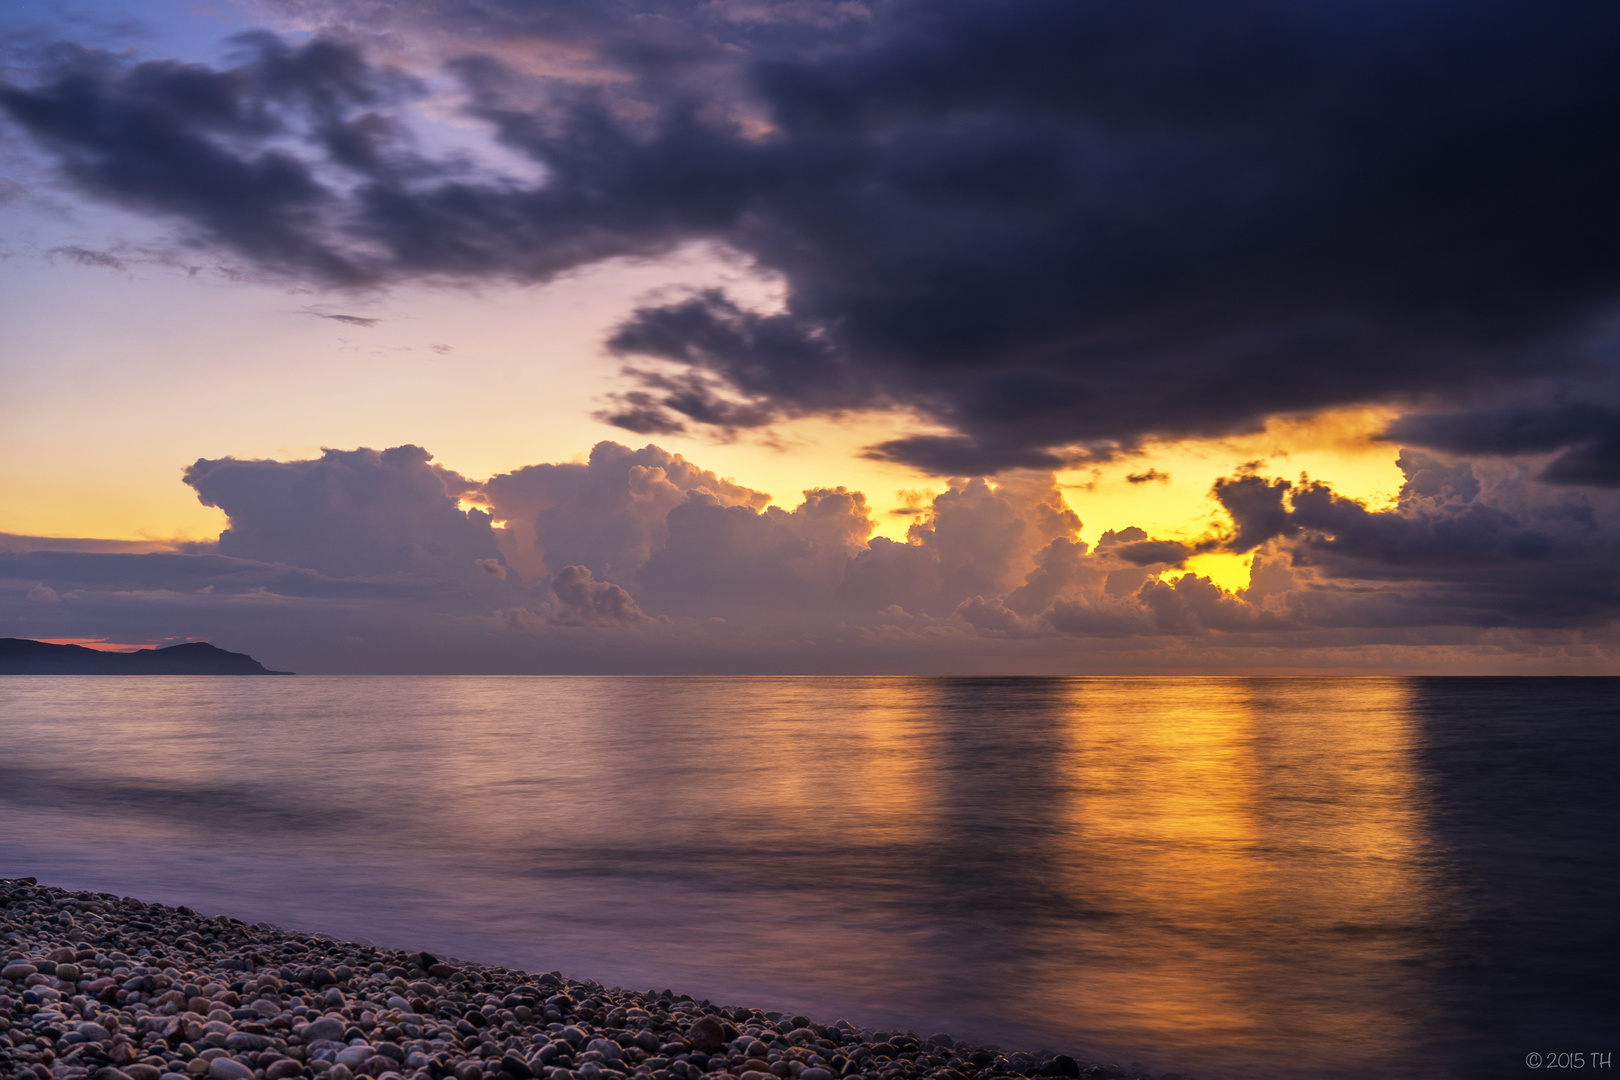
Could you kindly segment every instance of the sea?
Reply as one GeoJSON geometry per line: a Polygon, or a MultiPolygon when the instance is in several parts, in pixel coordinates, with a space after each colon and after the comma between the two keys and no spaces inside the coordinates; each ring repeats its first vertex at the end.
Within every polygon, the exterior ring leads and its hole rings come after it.
{"type": "Polygon", "coordinates": [[[0,678],[0,873],[459,958],[895,1031],[905,1030],[1203,1079],[1503,1077],[1620,1069],[1620,678],[1493,678],[19,677],[0,678]]]}

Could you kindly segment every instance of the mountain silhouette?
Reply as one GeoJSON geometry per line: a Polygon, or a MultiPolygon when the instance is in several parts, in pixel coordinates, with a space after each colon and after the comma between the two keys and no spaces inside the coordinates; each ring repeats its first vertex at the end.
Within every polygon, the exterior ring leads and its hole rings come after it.
{"type": "Polygon", "coordinates": [[[74,645],[55,644],[28,639],[0,638],[0,674],[43,675],[288,675],[293,673],[271,671],[248,655],[222,650],[203,641],[129,652],[105,652],[74,645]]]}

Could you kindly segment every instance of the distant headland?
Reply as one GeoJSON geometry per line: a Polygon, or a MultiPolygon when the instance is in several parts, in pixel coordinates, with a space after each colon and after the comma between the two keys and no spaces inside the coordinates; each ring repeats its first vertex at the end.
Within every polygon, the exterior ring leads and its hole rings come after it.
{"type": "Polygon", "coordinates": [[[0,638],[0,675],[289,675],[294,673],[267,670],[262,664],[246,654],[226,651],[204,642],[192,642],[165,647],[127,652],[108,652],[67,644],[56,644],[28,639],[0,638]]]}

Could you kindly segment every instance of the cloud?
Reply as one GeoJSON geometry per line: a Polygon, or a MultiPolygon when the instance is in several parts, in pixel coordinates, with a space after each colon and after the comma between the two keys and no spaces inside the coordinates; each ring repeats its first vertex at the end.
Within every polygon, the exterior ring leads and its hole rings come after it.
{"type": "Polygon", "coordinates": [[[57,47],[47,80],[33,87],[0,86],[0,107],[57,155],[65,174],[87,192],[129,207],[162,214],[193,226],[203,241],[222,246],[274,270],[314,274],[331,282],[358,283],[368,276],[352,252],[325,240],[337,198],[308,162],[276,141],[282,139],[305,140],[322,148],[324,156],[363,173],[389,134],[353,114],[407,96],[410,82],[398,73],[370,66],[355,50],[323,38],[295,50],[264,33],[239,38],[245,61],[224,71],[176,61],[149,61],[128,67],[107,53],[65,44],[57,47]]]}
{"type": "Polygon", "coordinates": [[[1334,626],[1606,626],[1620,609],[1620,582],[1614,537],[1620,534],[1620,504],[1606,495],[1551,488],[1533,481],[1531,470],[1519,463],[1446,462],[1408,449],[1397,462],[1408,476],[1395,508],[1379,513],[1338,495],[1327,485],[1241,478],[1244,486],[1217,487],[1244,541],[1290,537],[1283,545],[1296,576],[1287,579],[1288,603],[1303,623],[1334,626]],[[1229,499],[1235,490],[1264,491],[1266,499],[1229,499]]]}
{"type": "Polygon", "coordinates": [[[764,624],[789,631],[825,620],[836,609],[838,593],[851,561],[863,548],[874,526],[863,496],[840,488],[805,491],[802,503],[789,512],[773,505],[760,511],[746,504],[725,503],[711,495],[696,492],[668,511],[664,541],[633,578],[653,611],[699,618],[739,619],[755,625],[764,624]]]}
{"type": "Polygon", "coordinates": [[[1510,459],[1455,460],[1408,449],[1398,460],[1407,478],[1393,506],[1371,509],[1320,483],[1243,472],[1217,482],[1211,496],[1231,520],[1200,539],[1157,538],[1136,527],[1105,531],[1091,547],[1050,472],[955,480],[919,506],[903,542],[878,536],[863,494],[840,488],[811,489],[784,506],[659,448],[600,443],[585,462],[535,465],[478,482],[437,466],[423,448],[329,450],[306,462],[200,460],[185,475],[202,498],[226,510],[229,525],[216,543],[150,552],[0,548],[0,620],[20,636],[125,640],[204,636],[290,670],[454,671],[977,670],[1112,670],[1121,665],[1238,665],[1306,657],[1316,666],[1441,656],[1550,656],[1555,663],[1609,663],[1620,644],[1619,493],[1537,482],[1533,465],[1510,459]],[[1192,555],[1219,550],[1249,555],[1250,585],[1233,592],[1181,567],[1192,555]]]}
{"type": "Polygon", "coordinates": [[[335,313],[329,313],[307,308],[302,313],[330,320],[366,328],[375,328],[382,320],[378,318],[335,313]]]}
{"type": "Polygon", "coordinates": [[[1158,565],[1181,566],[1195,550],[1188,545],[1177,541],[1159,540],[1146,540],[1133,543],[1122,544],[1112,549],[1114,555],[1133,565],[1141,567],[1158,565]]]}
{"type": "Polygon", "coordinates": [[[22,552],[47,551],[116,552],[143,553],[174,550],[177,542],[165,541],[135,541],[80,538],[38,537],[20,534],[0,533],[0,551],[17,551],[22,552]]]}
{"type": "Polygon", "coordinates": [[[126,269],[127,265],[124,259],[105,251],[96,250],[76,245],[54,247],[47,252],[47,256],[59,256],[81,266],[110,269],[121,271],[126,269]]]}
{"type": "Polygon", "coordinates": [[[320,459],[300,462],[200,460],[185,470],[184,481],[195,489],[201,502],[225,510],[230,522],[218,538],[217,549],[221,555],[311,569],[332,577],[382,577],[400,575],[423,579],[488,580],[501,561],[488,514],[477,509],[461,511],[456,500],[469,483],[455,474],[430,464],[431,454],[409,444],[380,452],[364,448],[352,451],[324,450],[320,459]]]}
{"type": "Polygon", "coordinates": [[[547,577],[570,565],[584,566],[602,580],[632,580],[667,539],[669,513],[695,494],[719,505],[764,508],[771,496],[724,479],[654,445],[635,450],[608,441],[595,446],[584,464],[538,464],[493,477],[479,488],[495,519],[504,521],[500,542],[506,562],[528,577],[547,577]]]}
{"type": "MultiPolygon", "coordinates": [[[[861,7],[822,5],[677,5],[654,0],[615,5],[300,3],[303,22],[390,42],[390,54],[456,59],[412,78],[331,35],[294,47],[262,34],[243,39],[235,66],[137,62],[72,46],[0,90],[0,106],[90,195],[183,223],[187,237],[272,271],[348,286],[443,278],[540,280],[608,257],[657,255],[694,240],[723,244],[784,285],[780,308],[761,312],[720,291],[649,303],[609,338],[633,383],[602,415],[642,434],[758,426],[796,415],[890,406],[932,421],[942,432],[896,436],[871,452],[946,476],[1053,467],[1161,438],[1249,431],[1270,415],[1381,401],[1459,404],[1465,391],[1555,377],[1586,398],[1614,381],[1611,319],[1620,298],[1620,161],[1605,135],[1620,124],[1620,78],[1610,56],[1620,12],[1605,4],[1464,6],[1447,0],[1319,6],[1247,0],[1130,5],[1041,0],[903,0],[861,7]],[[523,180],[414,143],[404,120],[431,76],[460,79],[469,117],[544,178],[523,180]]],[[[1570,486],[1614,483],[1612,439],[1567,446],[1543,478],[1570,486]]]]}
{"type": "Polygon", "coordinates": [[[1237,553],[1246,553],[1273,539],[1290,534],[1299,528],[1284,506],[1284,497],[1293,485],[1283,480],[1270,480],[1251,474],[1218,479],[1212,492],[1234,522],[1236,530],[1229,542],[1229,549],[1237,553]]]}
{"type": "Polygon", "coordinates": [[[1539,479],[1552,484],[1620,487],[1620,408],[1588,402],[1555,406],[1406,415],[1393,423],[1384,436],[1407,445],[1439,449],[1456,454],[1506,456],[1558,453],[1540,472],[1539,479]]]}
{"type": "Polygon", "coordinates": [[[648,619],[626,590],[609,582],[597,582],[588,568],[581,566],[564,567],[549,583],[557,603],[557,609],[552,621],[564,625],[583,625],[627,627],[648,619]]]}

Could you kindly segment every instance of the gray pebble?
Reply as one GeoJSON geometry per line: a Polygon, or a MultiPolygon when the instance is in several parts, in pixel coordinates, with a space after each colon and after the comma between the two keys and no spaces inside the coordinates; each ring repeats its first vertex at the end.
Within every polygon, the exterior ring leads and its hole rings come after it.
{"type": "Polygon", "coordinates": [[[346,1027],[343,1021],[333,1017],[322,1017],[309,1023],[301,1032],[301,1037],[307,1044],[323,1040],[341,1040],[346,1027]]]}
{"type": "Polygon", "coordinates": [[[369,1060],[375,1053],[374,1048],[368,1044],[357,1044],[349,1046],[338,1052],[335,1058],[336,1063],[352,1068],[369,1060]]]}
{"type": "Polygon", "coordinates": [[[250,1067],[230,1057],[218,1057],[209,1063],[207,1074],[215,1080],[254,1080],[254,1072],[250,1067]]]}

